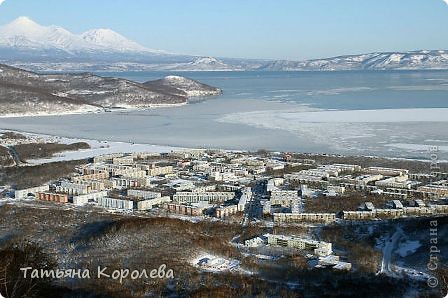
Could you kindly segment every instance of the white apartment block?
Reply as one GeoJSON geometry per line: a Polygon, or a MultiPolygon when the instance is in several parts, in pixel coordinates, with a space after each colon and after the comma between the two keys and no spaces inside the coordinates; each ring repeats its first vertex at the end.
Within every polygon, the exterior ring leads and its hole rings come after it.
{"type": "MultiPolygon", "coordinates": [[[[327,178],[331,176],[331,175],[328,170],[315,169],[311,169],[309,170],[305,170],[299,171],[299,174],[302,175],[309,176],[313,176],[323,178],[327,178]]],[[[330,173],[336,173],[334,176],[337,176],[337,173],[336,171],[330,173]]]]}
{"type": "Polygon", "coordinates": [[[285,177],[288,181],[296,181],[302,183],[307,183],[305,184],[316,182],[322,182],[322,178],[317,176],[304,175],[302,174],[295,173],[291,174],[286,174],[285,177]]]}
{"type": "Polygon", "coordinates": [[[161,197],[156,197],[154,198],[141,200],[137,202],[137,209],[140,210],[149,210],[153,208],[154,206],[158,205],[162,205],[162,204],[171,202],[171,198],[168,196],[165,196],[161,197]]]}
{"type": "Polygon", "coordinates": [[[151,176],[155,176],[172,174],[173,172],[173,167],[171,166],[166,166],[160,167],[153,165],[144,165],[140,164],[139,167],[147,172],[147,175],[151,176]]]}
{"type": "Polygon", "coordinates": [[[161,193],[151,191],[134,189],[128,189],[127,191],[127,195],[129,196],[142,198],[147,199],[152,199],[159,198],[161,197],[161,193]]]}
{"type": "Polygon", "coordinates": [[[92,189],[89,183],[76,183],[64,181],[62,181],[60,185],[56,187],[56,192],[65,193],[69,194],[70,195],[81,195],[91,193],[92,189]]]}
{"type": "Polygon", "coordinates": [[[234,192],[177,192],[173,197],[173,201],[183,203],[196,203],[202,201],[213,203],[217,203],[226,201],[234,198],[235,194],[234,192]]]}
{"type": "Polygon", "coordinates": [[[150,182],[149,177],[141,178],[127,178],[121,177],[123,178],[112,178],[111,180],[115,185],[116,188],[129,188],[142,187],[146,187],[150,185],[150,182]]]}
{"type": "Polygon", "coordinates": [[[74,205],[81,206],[86,204],[89,202],[97,202],[99,198],[102,198],[107,197],[107,191],[101,191],[99,192],[93,192],[88,194],[75,196],[73,197],[73,201],[74,205]]]}
{"type": "Polygon", "coordinates": [[[403,188],[410,189],[413,184],[412,182],[408,180],[408,175],[403,175],[399,176],[396,176],[392,177],[382,180],[376,181],[375,184],[377,187],[386,188],[403,188]]]}
{"type": "Polygon", "coordinates": [[[106,197],[102,197],[104,198],[98,198],[98,205],[105,208],[112,209],[129,210],[133,210],[134,208],[134,201],[130,200],[118,199],[106,197]]]}
{"type": "Polygon", "coordinates": [[[404,169],[391,168],[381,167],[369,167],[364,169],[365,172],[373,174],[380,174],[386,176],[396,176],[407,175],[409,171],[410,170],[404,169]]]}
{"type": "Polygon", "coordinates": [[[44,185],[42,186],[34,187],[15,191],[15,198],[18,199],[22,199],[26,198],[30,195],[35,196],[39,192],[48,192],[49,190],[49,185],[44,185]]]}
{"type": "Polygon", "coordinates": [[[216,185],[208,185],[204,186],[200,186],[196,187],[193,189],[191,190],[194,192],[206,192],[215,191],[216,189],[216,185]]]}
{"type": "Polygon", "coordinates": [[[144,178],[147,176],[146,171],[134,168],[130,168],[128,169],[120,170],[116,170],[114,173],[114,175],[119,175],[126,178],[144,178]]]}
{"type": "Polygon", "coordinates": [[[332,254],[332,244],[327,242],[319,241],[297,237],[281,235],[267,234],[268,244],[269,245],[295,248],[301,250],[313,250],[316,255],[322,257],[327,256],[332,254]]]}
{"type": "Polygon", "coordinates": [[[274,223],[301,223],[305,222],[320,223],[331,223],[336,221],[336,213],[274,213],[273,215],[274,219],[274,223]]]}
{"type": "Polygon", "coordinates": [[[132,165],[134,161],[134,158],[130,156],[125,156],[127,157],[116,157],[112,159],[112,163],[118,165],[132,165]]]}

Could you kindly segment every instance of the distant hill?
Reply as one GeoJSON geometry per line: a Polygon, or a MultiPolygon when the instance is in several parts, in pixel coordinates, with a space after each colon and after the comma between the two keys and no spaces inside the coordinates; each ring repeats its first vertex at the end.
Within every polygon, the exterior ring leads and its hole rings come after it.
{"type": "Polygon", "coordinates": [[[193,97],[197,97],[218,95],[222,93],[221,89],[207,85],[191,79],[179,76],[169,76],[158,80],[145,82],[144,85],[152,90],[157,90],[168,91],[173,94],[180,96],[193,97]]]}
{"type": "Polygon", "coordinates": [[[331,58],[310,60],[298,62],[296,61],[272,61],[258,68],[258,70],[283,71],[325,71],[348,70],[407,70],[430,69],[448,69],[448,51],[440,50],[436,51],[423,51],[401,52],[373,53],[367,54],[340,56],[331,58]]]}
{"type": "Polygon", "coordinates": [[[142,108],[160,105],[167,105],[186,104],[192,97],[215,95],[221,94],[221,90],[184,77],[170,76],[154,82],[149,81],[143,84],[124,79],[108,77],[101,77],[90,73],[72,74],[40,74],[0,64],[0,116],[44,115],[53,114],[98,112],[108,108],[142,108]]]}

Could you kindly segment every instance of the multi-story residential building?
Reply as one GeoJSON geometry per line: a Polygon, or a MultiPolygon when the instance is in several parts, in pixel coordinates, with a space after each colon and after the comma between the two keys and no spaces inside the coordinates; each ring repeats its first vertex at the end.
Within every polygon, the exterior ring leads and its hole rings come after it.
{"type": "Polygon", "coordinates": [[[110,175],[109,176],[109,172],[105,171],[100,171],[96,173],[95,173],[77,176],[72,177],[72,182],[78,183],[82,183],[88,181],[96,180],[100,180],[109,179],[110,175]]]}
{"type": "Polygon", "coordinates": [[[366,210],[362,211],[343,211],[342,214],[342,218],[345,220],[367,220],[376,218],[376,214],[375,211],[371,211],[366,210]]]}
{"type": "Polygon", "coordinates": [[[365,172],[373,174],[380,174],[384,176],[396,176],[407,175],[409,172],[409,170],[405,169],[401,169],[382,167],[369,167],[364,169],[365,172]]]}
{"type": "Polygon", "coordinates": [[[141,200],[137,200],[137,209],[140,210],[149,210],[153,208],[157,205],[160,206],[164,205],[163,204],[171,202],[171,198],[168,196],[164,196],[162,197],[146,198],[141,200]]]}
{"type": "Polygon", "coordinates": [[[120,199],[105,197],[102,197],[98,198],[98,205],[105,208],[112,209],[129,210],[133,210],[134,208],[134,201],[125,199],[120,199]]]}
{"type": "Polygon", "coordinates": [[[114,172],[114,176],[121,176],[125,178],[144,178],[147,176],[146,171],[135,168],[129,168],[125,169],[112,171],[114,172]]]}
{"type": "Polygon", "coordinates": [[[216,209],[216,217],[221,218],[236,214],[240,211],[244,211],[239,209],[239,205],[231,205],[227,206],[221,206],[216,209]]]}
{"type": "Polygon", "coordinates": [[[116,188],[132,188],[147,187],[150,185],[150,181],[149,177],[141,178],[127,178],[123,177],[119,178],[120,177],[115,177],[110,180],[114,182],[116,188]]]}
{"type": "Polygon", "coordinates": [[[107,191],[101,191],[97,192],[94,192],[87,194],[75,196],[73,196],[73,203],[78,206],[81,206],[86,204],[90,202],[97,202],[99,198],[102,198],[107,197],[108,194],[107,191]]]}
{"type": "Polygon", "coordinates": [[[408,175],[402,175],[400,176],[396,176],[377,181],[376,180],[375,184],[377,187],[386,188],[390,187],[391,188],[402,188],[411,189],[412,185],[414,185],[415,184],[408,180],[408,175]]]}
{"type": "Polygon", "coordinates": [[[153,165],[149,166],[145,165],[141,165],[142,169],[146,170],[148,175],[151,176],[156,176],[172,174],[173,172],[173,167],[171,166],[164,166],[160,167],[153,165]]]}
{"type": "Polygon", "coordinates": [[[37,195],[37,199],[41,201],[48,201],[62,203],[68,203],[68,195],[66,194],[57,193],[45,192],[38,192],[37,195]]]}
{"type": "Polygon", "coordinates": [[[142,198],[147,199],[161,198],[161,193],[157,192],[150,191],[137,189],[128,189],[127,191],[127,195],[129,196],[142,198]]]}
{"type": "Polygon", "coordinates": [[[275,223],[302,223],[306,222],[315,223],[324,223],[328,224],[336,221],[336,217],[335,213],[274,213],[273,215],[275,223]]]}
{"type": "Polygon", "coordinates": [[[280,205],[284,207],[288,207],[288,208],[292,206],[294,202],[299,200],[298,191],[294,190],[275,190],[271,192],[270,197],[270,201],[271,205],[280,205]]]}
{"type": "Polygon", "coordinates": [[[89,183],[76,183],[64,181],[62,181],[59,186],[56,186],[56,191],[60,193],[66,193],[70,195],[79,195],[91,193],[92,189],[89,183]]]}
{"type": "Polygon", "coordinates": [[[322,177],[316,176],[305,175],[297,173],[291,173],[293,174],[288,174],[284,175],[285,179],[286,179],[291,182],[297,182],[305,184],[311,184],[315,183],[326,184],[329,182],[322,180],[322,177]]]}
{"type": "Polygon", "coordinates": [[[118,165],[132,165],[134,162],[134,158],[131,156],[126,156],[124,157],[115,157],[112,159],[112,163],[118,165]]]}
{"type": "Polygon", "coordinates": [[[40,192],[48,192],[49,190],[49,185],[44,185],[42,186],[34,187],[20,190],[16,190],[14,196],[17,199],[24,199],[31,195],[32,196],[36,197],[37,193],[40,192]]]}
{"type": "Polygon", "coordinates": [[[195,216],[199,216],[203,215],[203,211],[207,208],[202,207],[185,205],[181,204],[172,203],[168,203],[163,205],[164,209],[168,210],[167,211],[179,214],[186,215],[195,216]]]}
{"type": "Polygon", "coordinates": [[[314,254],[318,256],[327,256],[332,254],[332,244],[327,242],[319,241],[292,236],[279,235],[271,234],[266,234],[267,238],[268,245],[276,246],[289,247],[298,249],[303,250],[310,250],[314,251],[314,254]]]}
{"type": "Polygon", "coordinates": [[[238,210],[243,211],[245,210],[247,203],[251,200],[252,196],[252,191],[250,187],[247,187],[243,189],[241,196],[238,203],[238,210]]]}
{"type": "Polygon", "coordinates": [[[333,176],[337,176],[337,171],[330,171],[331,173],[330,175],[329,171],[320,169],[311,169],[309,170],[303,170],[298,173],[299,175],[308,176],[313,176],[321,178],[327,178],[331,176],[331,174],[336,174],[333,176]]]}
{"type": "Polygon", "coordinates": [[[433,184],[428,184],[430,185],[421,186],[417,188],[418,191],[427,193],[431,193],[435,194],[440,197],[444,197],[448,196],[448,186],[433,184]]]}
{"type": "Polygon", "coordinates": [[[173,201],[177,202],[186,203],[196,203],[202,201],[206,201],[212,203],[218,203],[226,201],[234,198],[235,194],[234,192],[176,192],[173,197],[173,201]]]}

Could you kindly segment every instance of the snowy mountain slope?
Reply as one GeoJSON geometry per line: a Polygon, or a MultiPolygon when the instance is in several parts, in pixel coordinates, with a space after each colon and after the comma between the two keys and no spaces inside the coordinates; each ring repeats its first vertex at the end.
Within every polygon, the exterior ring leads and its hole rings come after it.
{"type": "Polygon", "coordinates": [[[159,80],[151,81],[143,83],[144,85],[149,87],[152,89],[157,88],[157,90],[163,89],[166,90],[170,90],[175,94],[182,96],[193,97],[212,96],[221,94],[222,90],[218,88],[210,86],[188,78],[179,76],[167,76],[164,78],[159,80]]]}
{"type": "Polygon", "coordinates": [[[297,62],[295,61],[274,61],[266,64],[257,69],[262,70],[285,71],[323,71],[346,70],[382,70],[405,69],[448,69],[448,51],[440,50],[435,51],[422,51],[400,52],[375,53],[356,55],[340,56],[331,58],[310,60],[297,62]]]}
{"type": "Polygon", "coordinates": [[[70,74],[40,74],[0,64],[0,116],[10,115],[53,114],[80,112],[91,112],[109,108],[119,107],[124,108],[134,107],[141,108],[151,107],[159,105],[175,105],[187,103],[190,96],[220,95],[221,90],[183,77],[171,77],[143,84],[124,79],[109,77],[101,77],[90,73],[70,74]]]}
{"type": "Polygon", "coordinates": [[[218,71],[241,70],[242,70],[242,68],[238,66],[231,66],[215,58],[211,57],[200,57],[195,60],[191,62],[183,64],[184,65],[179,65],[174,69],[179,70],[188,70],[199,71],[197,70],[207,71],[211,70],[218,71]]]}
{"type": "Polygon", "coordinates": [[[25,49],[32,49],[41,50],[54,49],[66,51],[67,53],[71,53],[74,51],[99,49],[99,46],[86,42],[80,37],[71,33],[63,28],[55,26],[51,26],[45,27],[38,24],[26,17],[20,17],[8,24],[0,27],[0,46],[5,47],[9,47],[25,49]]]}
{"type": "Polygon", "coordinates": [[[126,38],[119,34],[109,29],[93,29],[79,35],[74,34],[63,28],[55,26],[42,26],[27,17],[19,17],[10,23],[0,27],[0,47],[7,47],[18,48],[24,50],[42,50],[55,49],[64,51],[70,54],[95,51],[118,52],[136,52],[160,54],[165,52],[146,48],[139,44],[126,38]]]}
{"type": "Polygon", "coordinates": [[[163,51],[149,49],[135,42],[130,40],[119,34],[110,29],[93,29],[88,31],[81,34],[80,37],[85,41],[105,49],[114,49],[115,51],[126,52],[140,52],[163,53],[167,53],[163,51]]]}

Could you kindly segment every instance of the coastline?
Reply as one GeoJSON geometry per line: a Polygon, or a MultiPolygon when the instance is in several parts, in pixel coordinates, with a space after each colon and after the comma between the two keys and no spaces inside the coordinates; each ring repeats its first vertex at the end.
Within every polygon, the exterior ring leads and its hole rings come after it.
{"type": "MultiPolygon", "coordinates": [[[[92,148],[73,151],[66,151],[58,153],[50,158],[36,159],[28,160],[26,166],[31,166],[53,162],[77,160],[115,153],[141,153],[145,152],[152,153],[164,153],[179,150],[204,150],[208,149],[217,150],[221,150],[225,152],[249,152],[250,150],[233,149],[190,147],[175,146],[159,144],[136,143],[93,139],[77,138],[68,137],[57,135],[35,133],[21,130],[0,129],[0,133],[7,132],[14,132],[23,134],[29,137],[39,138],[53,142],[57,142],[67,144],[78,142],[87,142],[92,148]]],[[[432,163],[433,161],[429,159],[422,159],[395,157],[368,155],[359,155],[329,154],[321,152],[294,152],[301,153],[312,156],[331,156],[371,158],[380,158],[390,160],[414,161],[419,162],[432,163]]],[[[448,163],[448,160],[438,160],[437,163],[448,163]]]]}
{"type": "Polygon", "coordinates": [[[58,112],[53,112],[55,113],[47,112],[27,113],[21,114],[8,114],[0,115],[0,118],[13,118],[38,117],[57,116],[76,115],[93,114],[97,114],[115,111],[140,111],[156,109],[161,108],[178,107],[190,104],[187,102],[184,103],[166,104],[154,104],[143,107],[139,107],[129,106],[130,107],[122,106],[123,107],[100,108],[88,110],[81,110],[58,112]]]}

